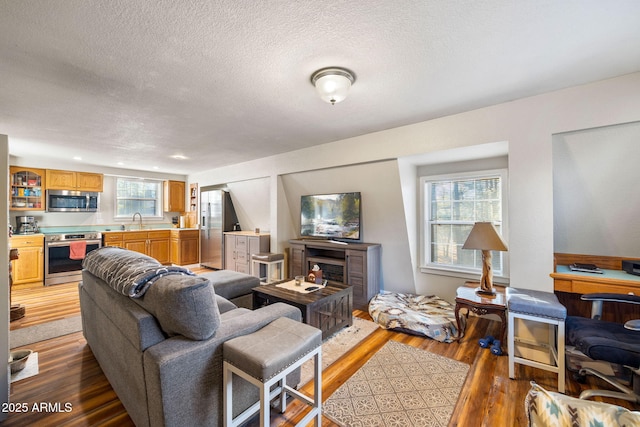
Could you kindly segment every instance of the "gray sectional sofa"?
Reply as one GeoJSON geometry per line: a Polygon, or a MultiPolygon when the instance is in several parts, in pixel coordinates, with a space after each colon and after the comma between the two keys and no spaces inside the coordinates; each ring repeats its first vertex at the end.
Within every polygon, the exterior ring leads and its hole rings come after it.
{"type": "Polygon", "coordinates": [[[213,285],[216,295],[220,296],[230,301],[239,307],[253,309],[253,301],[252,288],[260,286],[260,278],[230,270],[216,270],[199,275],[208,279],[213,285]]]}
{"type": "MultiPolygon", "coordinates": [[[[89,253],[84,261],[83,279],[79,286],[83,331],[87,342],[116,393],[137,426],[222,426],[222,344],[227,340],[257,331],[277,318],[286,317],[300,321],[301,313],[297,308],[281,303],[270,305],[254,311],[238,306],[216,294],[210,280],[181,269],[162,266],[152,258],[120,248],[105,247],[89,253]]],[[[238,377],[234,385],[234,414],[238,414],[259,399],[258,390],[238,377]]],[[[295,387],[299,379],[299,371],[288,377],[287,383],[295,387]]]]}

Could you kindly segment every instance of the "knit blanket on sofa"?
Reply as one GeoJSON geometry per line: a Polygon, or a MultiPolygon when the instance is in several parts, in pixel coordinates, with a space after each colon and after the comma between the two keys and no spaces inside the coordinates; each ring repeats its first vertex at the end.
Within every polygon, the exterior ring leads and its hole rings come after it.
{"type": "Polygon", "coordinates": [[[191,270],[176,266],[164,266],[153,258],[140,253],[121,248],[107,246],[92,251],[87,254],[83,262],[83,268],[104,281],[112,288],[122,294],[134,298],[140,298],[154,282],[163,276],[175,274],[188,275],[195,275],[191,270]]]}

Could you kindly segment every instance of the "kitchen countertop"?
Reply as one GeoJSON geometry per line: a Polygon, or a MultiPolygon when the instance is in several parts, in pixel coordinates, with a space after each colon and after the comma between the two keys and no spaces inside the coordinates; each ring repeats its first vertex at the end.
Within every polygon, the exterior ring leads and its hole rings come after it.
{"type": "Polygon", "coordinates": [[[118,233],[129,232],[152,231],[162,231],[169,230],[167,231],[176,230],[180,231],[187,230],[199,230],[199,228],[195,228],[193,227],[189,228],[185,227],[184,228],[170,227],[172,228],[164,227],[157,227],[159,228],[153,227],[144,227],[140,230],[137,226],[133,226],[136,228],[127,228],[126,230],[116,229],[110,230],[112,229],[102,231],[102,233],[118,233]]]}
{"type": "MultiPolygon", "coordinates": [[[[71,234],[76,233],[99,232],[101,233],[131,231],[140,231],[137,224],[125,224],[126,230],[122,230],[120,224],[111,224],[107,226],[103,225],[73,226],[66,226],[54,227],[40,226],[40,233],[45,234],[71,234]]],[[[197,230],[197,227],[186,228],[181,228],[173,227],[171,224],[165,223],[159,224],[143,224],[143,231],[170,230],[197,230]]]]}
{"type": "Polygon", "coordinates": [[[256,233],[253,231],[225,231],[224,234],[238,235],[251,236],[267,236],[271,234],[268,232],[262,232],[256,233]]]}

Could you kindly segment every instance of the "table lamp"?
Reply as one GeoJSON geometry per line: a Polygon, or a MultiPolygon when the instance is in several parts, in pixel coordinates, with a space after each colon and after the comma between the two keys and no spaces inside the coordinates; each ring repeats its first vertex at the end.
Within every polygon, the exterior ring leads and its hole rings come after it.
{"type": "Polygon", "coordinates": [[[483,264],[480,282],[480,288],[476,293],[486,295],[494,295],[495,291],[492,286],[493,276],[491,264],[491,250],[508,251],[507,246],[498,233],[494,226],[491,222],[476,222],[473,227],[467,239],[461,249],[478,249],[482,251],[482,258],[483,264]]]}

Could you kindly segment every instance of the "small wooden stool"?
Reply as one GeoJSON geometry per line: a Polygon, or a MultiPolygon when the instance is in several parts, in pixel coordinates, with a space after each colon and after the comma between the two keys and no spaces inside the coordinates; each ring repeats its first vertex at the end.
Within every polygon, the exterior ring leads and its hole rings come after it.
{"type": "Polygon", "coordinates": [[[259,277],[260,281],[268,284],[274,281],[284,280],[284,254],[268,253],[252,254],[252,268],[251,274],[254,276],[259,277]],[[263,278],[261,274],[261,265],[266,265],[266,274],[263,278]],[[274,279],[274,273],[278,276],[274,279]]]}
{"type": "Polygon", "coordinates": [[[238,426],[260,411],[260,427],[270,426],[270,401],[280,394],[280,412],[285,413],[287,393],[309,405],[313,409],[296,425],[305,427],[313,418],[317,427],[322,426],[321,409],[322,367],[321,358],[322,332],[315,327],[283,317],[277,319],[254,333],[229,340],[223,344],[224,427],[238,426]],[[232,387],[233,373],[260,388],[260,400],[239,415],[234,420],[232,409],[233,392],[232,387]],[[314,356],[314,394],[313,399],[292,388],[286,384],[286,376],[314,356]],[[274,384],[278,384],[273,391],[269,391],[274,384]]]}

